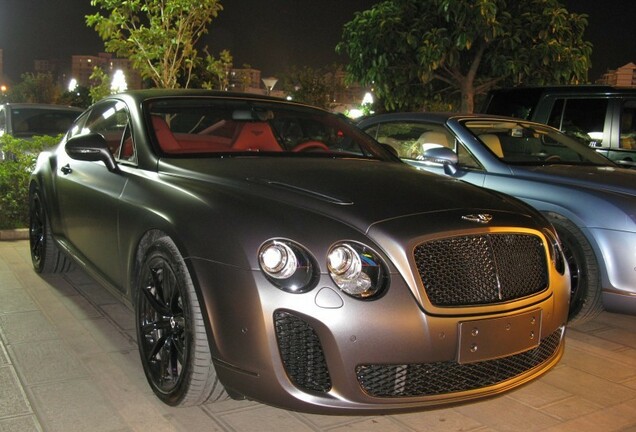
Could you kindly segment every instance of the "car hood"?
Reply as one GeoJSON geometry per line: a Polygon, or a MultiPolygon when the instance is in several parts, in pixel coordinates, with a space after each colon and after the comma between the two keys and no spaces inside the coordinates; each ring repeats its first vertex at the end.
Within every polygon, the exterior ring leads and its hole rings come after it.
{"type": "Polygon", "coordinates": [[[543,182],[548,181],[554,183],[566,184],[598,190],[617,192],[634,196],[636,193],[636,170],[606,166],[588,166],[555,164],[551,165],[526,167],[528,166],[512,166],[513,175],[539,180],[543,182]]]}
{"type": "Polygon", "coordinates": [[[536,214],[532,209],[513,198],[442,176],[419,171],[403,163],[343,158],[328,158],[232,157],[223,159],[167,160],[161,162],[159,167],[160,175],[170,175],[174,181],[196,182],[190,188],[199,188],[201,193],[210,186],[216,189],[220,188],[235,197],[248,198],[265,214],[270,206],[274,208],[281,203],[319,213],[344,222],[366,233],[373,224],[419,214],[460,210],[464,213],[473,213],[481,211],[508,213],[507,224],[511,223],[510,217],[520,219],[515,222],[529,227],[530,222],[528,216],[536,214]]]}

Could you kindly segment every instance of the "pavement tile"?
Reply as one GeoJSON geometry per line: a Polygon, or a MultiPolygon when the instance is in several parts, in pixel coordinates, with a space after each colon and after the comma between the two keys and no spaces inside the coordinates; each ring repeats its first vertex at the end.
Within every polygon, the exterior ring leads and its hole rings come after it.
{"type": "Polygon", "coordinates": [[[121,302],[112,295],[109,291],[95,283],[90,284],[76,285],[78,291],[84,295],[88,300],[97,305],[118,304],[121,302]]]}
{"type": "Polygon", "coordinates": [[[132,331],[136,330],[136,326],[135,322],[134,313],[128,308],[124,305],[120,303],[110,304],[102,305],[100,308],[120,329],[125,330],[132,331]]]}
{"type": "Polygon", "coordinates": [[[60,300],[76,318],[81,319],[92,318],[96,318],[101,317],[100,311],[95,308],[86,298],[80,295],[73,295],[75,296],[61,297],[60,300]]]}
{"type": "MultiPolygon", "coordinates": [[[[1,338],[0,339],[0,366],[3,366],[11,363],[8,356],[1,338]]],[[[0,335],[2,335],[2,328],[0,328],[0,335]]]]}
{"type": "Polygon", "coordinates": [[[0,418],[19,415],[30,414],[31,410],[25,394],[13,369],[11,366],[2,366],[0,369],[0,418]]]}
{"type": "Polygon", "coordinates": [[[603,410],[603,407],[579,396],[574,396],[548,406],[543,407],[542,411],[563,422],[577,418],[594,412],[603,410]]]}
{"type": "Polygon", "coordinates": [[[10,269],[8,264],[4,266],[8,268],[5,270],[0,270],[0,280],[3,282],[0,285],[0,293],[4,293],[6,291],[20,289],[20,291],[23,287],[20,282],[15,275],[10,269]]]}
{"type": "Polygon", "coordinates": [[[547,383],[604,407],[611,406],[618,403],[636,398],[636,391],[621,384],[611,382],[567,365],[564,367],[558,368],[553,370],[541,379],[547,383]]]}
{"type": "Polygon", "coordinates": [[[34,415],[27,415],[29,416],[24,416],[0,419],[0,432],[42,432],[42,429],[37,419],[34,415]]]}
{"type": "Polygon", "coordinates": [[[636,357],[633,365],[629,365],[604,356],[598,356],[592,353],[570,347],[566,352],[563,360],[569,366],[605,379],[614,382],[620,382],[628,380],[636,376],[636,357]]]}
{"type": "Polygon", "coordinates": [[[478,421],[459,412],[453,408],[446,408],[408,414],[403,414],[392,416],[396,422],[403,424],[416,431],[438,432],[483,430],[483,424],[478,421]]]}
{"type": "Polygon", "coordinates": [[[524,386],[509,393],[508,394],[509,397],[530,407],[537,409],[542,409],[547,406],[567,399],[572,396],[570,393],[547,383],[543,380],[539,380],[530,385],[524,386]]]}
{"type": "Polygon", "coordinates": [[[34,403],[44,428],[48,432],[108,432],[133,430],[125,422],[110,402],[106,399],[98,386],[89,379],[78,379],[45,384],[32,387],[30,391],[33,395],[34,403]]]}
{"type": "MultiPolygon", "coordinates": [[[[636,350],[636,335],[633,328],[629,330],[621,328],[614,328],[601,331],[596,333],[596,335],[605,339],[631,348],[636,350]]],[[[632,325],[636,328],[636,322],[632,325]]]]}
{"type": "MultiPolygon", "coordinates": [[[[287,411],[261,405],[237,411],[217,414],[216,417],[221,424],[229,427],[233,430],[244,432],[253,432],[272,431],[276,430],[301,432],[306,431],[312,431],[312,428],[305,424],[289,412],[287,411]]],[[[381,429],[387,432],[391,430],[400,430],[398,429],[381,429]]],[[[359,429],[362,430],[373,430],[371,429],[359,429]]]]}
{"type": "Polygon", "coordinates": [[[100,347],[103,352],[122,351],[129,351],[137,349],[137,345],[118,329],[109,321],[103,317],[94,319],[82,320],[81,323],[84,327],[92,336],[100,347]]]}
{"type": "Polygon", "coordinates": [[[29,341],[30,342],[59,338],[59,334],[52,325],[50,321],[43,315],[41,311],[37,310],[36,311],[20,312],[4,315],[0,315],[0,326],[7,344],[12,344],[29,341]]]}
{"type": "Polygon", "coordinates": [[[65,342],[61,340],[49,340],[35,343],[29,343],[29,342],[8,346],[9,355],[14,359],[16,369],[27,385],[84,377],[87,375],[85,368],[65,342]]]}
{"type": "Polygon", "coordinates": [[[561,424],[556,427],[549,428],[544,432],[596,432],[601,431],[605,432],[622,431],[628,427],[632,427],[636,425],[636,400],[632,400],[624,403],[609,407],[603,410],[579,417],[575,419],[561,424]]]}
{"type": "Polygon", "coordinates": [[[21,288],[17,289],[4,290],[1,294],[2,300],[0,303],[0,314],[27,311],[34,311],[38,309],[36,305],[28,294],[21,288]]]}
{"type": "Polygon", "coordinates": [[[507,396],[502,396],[492,399],[468,404],[455,408],[458,412],[486,426],[498,431],[505,432],[513,432],[522,431],[527,432],[540,431],[558,424],[558,420],[546,414],[540,410],[535,410],[507,396]]]}

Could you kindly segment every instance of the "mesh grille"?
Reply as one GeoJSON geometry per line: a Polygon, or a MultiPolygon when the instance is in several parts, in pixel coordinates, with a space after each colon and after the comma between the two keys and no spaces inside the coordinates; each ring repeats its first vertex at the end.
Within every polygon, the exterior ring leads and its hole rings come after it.
{"type": "Polygon", "coordinates": [[[455,237],[423,243],[415,248],[414,255],[416,265],[429,299],[433,305],[443,307],[500,303],[538,293],[547,287],[548,280],[547,261],[542,241],[538,236],[527,234],[494,234],[455,237]]]}
{"type": "Polygon", "coordinates": [[[328,392],[331,388],[331,381],[321,344],[316,333],[310,325],[301,319],[287,312],[278,312],[274,315],[276,334],[279,348],[283,363],[288,376],[295,385],[301,389],[322,392],[328,392]]]}
{"type": "Polygon", "coordinates": [[[468,364],[461,364],[454,362],[441,362],[426,364],[385,365],[366,365],[358,366],[356,370],[359,383],[365,392],[372,396],[379,397],[406,397],[438,395],[471,390],[499,384],[542,364],[554,356],[561,341],[562,330],[559,329],[541,341],[539,346],[531,350],[504,358],[468,364]]]}

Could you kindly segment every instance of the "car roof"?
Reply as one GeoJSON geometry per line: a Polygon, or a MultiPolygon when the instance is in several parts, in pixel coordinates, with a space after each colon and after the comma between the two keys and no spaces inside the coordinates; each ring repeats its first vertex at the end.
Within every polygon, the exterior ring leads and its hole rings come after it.
{"type": "Polygon", "coordinates": [[[564,85],[542,86],[529,86],[509,87],[494,89],[489,92],[490,94],[524,92],[550,93],[567,94],[596,95],[607,94],[629,94],[636,95],[636,88],[632,87],[626,87],[606,85],[590,84],[586,84],[582,85],[564,85]]]}
{"type": "Polygon", "coordinates": [[[441,125],[452,119],[460,120],[473,119],[484,119],[510,121],[537,124],[545,128],[546,124],[541,124],[526,120],[515,118],[497,115],[474,113],[426,112],[400,112],[398,113],[388,113],[372,115],[359,122],[357,126],[364,127],[370,123],[375,123],[379,120],[383,122],[394,121],[424,121],[441,125]]]}
{"type": "Polygon", "coordinates": [[[0,106],[4,106],[13,109],[22,109],[26,108],[35,109],[58,110],[83,112],[82,108],[66,105],[53,104],[33,103],[10,103],[1,104],[0,106]]]}
{"type": "MultiPolygon", "coordinates": [[[[144,89],[140,90],[133,90],[108,96],[102,100],[115,99],[125,99],[132,100],[135,104],[139,104],[150,99],[172,97],[210,97],[228,99],[242,99],[258,101],[268,101],[281,103],[298,106],[309,107],[309,105],[302,104],[277,97],[259,94],[198,89],[144,89]]],[[[320,108],[311,107],[315,109],[320,110],[320,108]]]]}

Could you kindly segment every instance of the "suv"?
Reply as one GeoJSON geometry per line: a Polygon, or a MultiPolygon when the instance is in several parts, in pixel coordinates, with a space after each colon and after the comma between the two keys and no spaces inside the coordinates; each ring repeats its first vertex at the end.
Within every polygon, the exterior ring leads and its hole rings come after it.
{"type": "Polygon", "coordinates": [[[594,85],[578,86],[526,87],[497,89],[489,92],[483,113],[510,116],[545,123],[575,137],[615,162],[624,166],[636,167],[636,88],[632,88],[594,85]]]}

